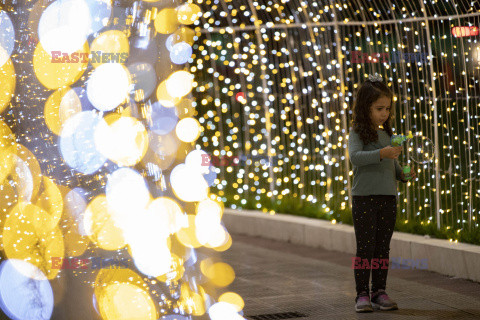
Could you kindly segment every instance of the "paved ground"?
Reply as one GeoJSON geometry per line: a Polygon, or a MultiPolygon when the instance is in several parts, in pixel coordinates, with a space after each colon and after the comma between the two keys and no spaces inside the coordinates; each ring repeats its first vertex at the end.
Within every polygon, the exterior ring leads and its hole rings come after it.
{"type": "Polygon", "coordinates": [[[232,265],[236,273],[236,279],[229,289],[239,294],[244,298],[246,305],[244,310],[249,319],[287,319],[272,317],[257,317],[261,315],[294,312],[302,313],[308,317],[294,317],[289,319],[411,319],[417,320],[430,319],[480,319],[480,283],[443,276],[436,273],[420,270],[409,270],[395,269],[389,270],[389,277],[387,285],[387,292],[399,304],[399,310],[386,312],[378,311],[366,314],[357,314],[354,310],[355,288],[350,254],[346,254],[246,236],[233,235],[233,247],[222,255],[222,260],[232,265]]]}

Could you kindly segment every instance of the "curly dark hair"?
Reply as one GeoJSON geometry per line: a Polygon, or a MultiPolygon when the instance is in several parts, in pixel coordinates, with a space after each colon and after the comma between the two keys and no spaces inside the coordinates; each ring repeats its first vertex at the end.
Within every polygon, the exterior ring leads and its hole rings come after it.
{"type": "MultiPolygon", "coordinates": [[[[368,80],[362,84],[357,93],[355,104],[353,108],[353,113],[352,126],[354,130],[360,137],[364,144],[377,141],[378,139],[378,135],[370,117],[370,107],[375,101],[382,97],[390,98],[392,105],[393,99],[393,94],[384,82],[377,81],[373,82],[368,80]]],[[[387,120],[383,125],[384,130],[391,136],[393,135],[391,123],[394,116],[394,108],[391,106],[391,111],[387,120]]]]}

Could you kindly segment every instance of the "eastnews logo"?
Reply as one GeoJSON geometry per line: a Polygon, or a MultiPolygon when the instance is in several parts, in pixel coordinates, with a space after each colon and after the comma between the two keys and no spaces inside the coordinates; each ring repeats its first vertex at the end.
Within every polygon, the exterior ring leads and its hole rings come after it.
{"type": "Polygon", "coordinates": [[[88,63],[90,59],[91,63],[125,63],[128,57],[128,52],[118,53],[111,53],[99,51],[92,51],[90,55],[85,52],[75,52],[70,54],[59,51],[52,51],[51,54],[52,58],[51,63],[88,63]]]}
{"type": "Polygon", "coordinates": [[[418,269],[422,270],[424,269],[428,269],[428,259],[404,259],[400,257],[394,257],[390,258],[390,264],[388,259],[380,259],[374,258],[370,261],[367,259],[362,259],[359,257],[352,257],[352,269],[388,269],[390,265],[390,269],[418,269]]]}

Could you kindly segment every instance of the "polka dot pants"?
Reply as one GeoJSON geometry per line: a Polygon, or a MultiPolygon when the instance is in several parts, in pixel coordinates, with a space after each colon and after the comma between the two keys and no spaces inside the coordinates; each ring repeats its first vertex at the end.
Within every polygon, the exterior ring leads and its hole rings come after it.
{"type": "Polygon", "coordinates": [[[389,260],[390,243],[396,221],[397,205],[397,200],[395,195],[372,195],[370,196],[352,196],[352,211],[357,248],[356,253],[356,259],[360,258],[364,263],[361,268],[354,268],[354,274],[357,294],[363,291],[370,292],[368,284],[371,270],[372,276],[372,288],[371,293],[381,289],[385,290],[388,271],[388,266],[385,268],[369,268],[368,265],[371,265],[372,258],[389,260]]]}

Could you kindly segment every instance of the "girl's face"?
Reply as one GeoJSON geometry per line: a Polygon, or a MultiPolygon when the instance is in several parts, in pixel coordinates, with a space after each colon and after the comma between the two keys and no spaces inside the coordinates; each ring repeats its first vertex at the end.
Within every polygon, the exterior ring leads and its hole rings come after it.
{"type": "Polygon", "coordinates": [[[382,96],[371,105],[370,110],[370,117],[375,129],[384,124],[387,120],[390,114],[391,103],[391,99],[387,97],[382,96]]]}

